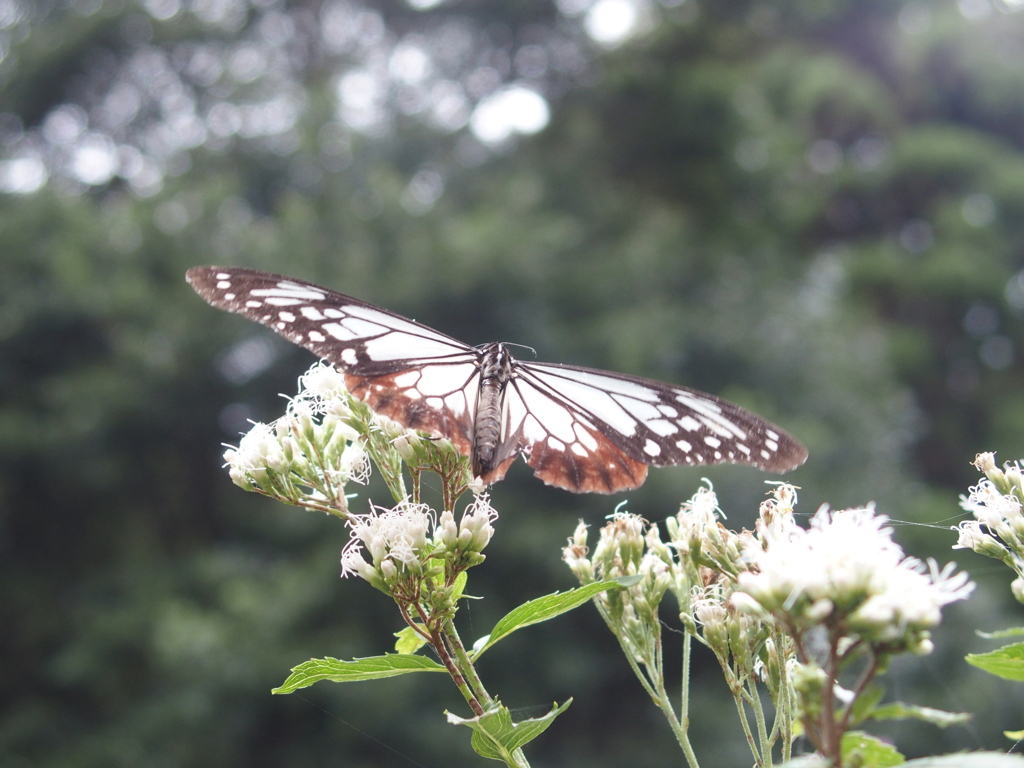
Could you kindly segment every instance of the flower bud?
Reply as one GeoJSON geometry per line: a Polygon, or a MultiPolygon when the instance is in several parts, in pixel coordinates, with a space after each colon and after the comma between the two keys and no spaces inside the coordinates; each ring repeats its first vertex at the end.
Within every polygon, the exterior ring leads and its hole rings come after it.
{"type": "Polygon", "coordinates": [[[455,549],[459,531],[455,523],[453,513],[449,510],[444,510],[441,515],[437,527],[437,531],[440,535],[440,543],[442,543],[446,550],[451,551],[455,549]]]}
{"type": "Polygon", "coordinates": [[[973,464],[978,470],[987,475],[990,471],[998,469],[995,461],[995,454],[992,452],[983,452],[977,454],[973,463],[973,464]]]}
{"type": "Polygon", "coordinates": [[[234,484],[246,491],[253,491],[254,487],[247,477],[245,472],[239,468],[233,466],[229,470],[229,476],[234,484]]]}
{"type": "Polygon", "coordinates": [[[821,692],[828,681],[828,676],[822,668],[813,662],[807,663],[793,663],[790,672],[790,680],[795,690],[803,696],[820,696],[821,692]]]}
{"type": "Polygon", "coordinates": [[[952,547],[956,549],[971,549],[979,554],[1002,560],[1009,554],[1005,546],[989,534],[984,532],[977,521],[964,521],[958,526],[952,527],[959,532],[957,544],[952,547]]]}
{"type": "Polygon", "coordinates": [[[1020,603],[1024,603],[1024,581],[1021,577],[1017,577],[1011,584],[1011,591],[1015,599],[1020,603]]]}
{"type": "Polygon", "coordinates": [[[409,439],[408,434],[401,434],[392,441],[393,446],[403,460],[410,464],[416,461],[416,453],[409,439]]]}
{"type": "Polygon", "coordinates": [[[729,598],[730,604],[738,611],[752,615],[761,618],[767,618],[769,614],[764,606],[748,593],[741,591],[736,591],[731,594],[729,598]]]}
{"type": "Polygon", "coordinates": [[[279,449],[269,452],[265,457],[265,461],[267,468],[276,472],[281,473],[285,472],[289,467],[289,463],[283,452],[279,449]]]}

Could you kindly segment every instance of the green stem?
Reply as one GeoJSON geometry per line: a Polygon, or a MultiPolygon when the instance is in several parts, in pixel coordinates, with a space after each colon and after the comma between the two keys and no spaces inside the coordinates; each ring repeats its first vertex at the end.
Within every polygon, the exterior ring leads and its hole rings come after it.
{"type": "Polygon", "coordinates": [[[775,703],[776,709],[776,726],[781,734],[782,740],[782,763],[788,762],[792,755],[792,746],[795,739],[793,727],[793,714],[796,703],[788,679],[788,668],[784,660],[790,656],[789,652],[782,653],[787,646],[783,645],[789,638],[779,637],[776,646],[781,660],[779,674],[779,687],[775,703]]]}
{"type": "Polygon", "coordinates": [[[759,753],[757,744],[750,726],[747,714],[743,705],[743,698],[741,689],[732,692],[734,701],[742,727],[750,749],[754,757],[756,766],[760,767],[764,765],[763,761],[759,753]]]}
{"type": "Polygon", "coordinates": [[[442,631],[454,655],[456,664],[463,675],[484,705],[490,705],[493,700],[486,690],[456,630],[452,620],[448,619],[444,623],[442,631]]]}
{"type": "Polygon", "coordinates": [[[417,468],[409,468],[413,486],[412,498],[413,504],[419,504],[421,496],[420,494],[421,490],[420,482],[421,474],[421,470],[417,468]]]}
{"type": "MultiPolygon", "coordinates": [[[[599,613],[607,626],[619,644],[622,651],[639,682],[655,704],[663,713],[685,757],[690,768],[700,767],[687,735],[688,717],[684,709],[683,715],[686,719],[687,727],[682,724],[672,707],[670,699],[664,686],[660,633],[657,639],[656,654],[658,669],[651,669],[650,665],[645,665],[646,673],[639,666],[626,640],[617,630],[606,610],[599,602],[595,601],[599,613]]],[[[688,684],[689,666],[688,662],[689,652],[687,643],[684,652],[686,660],[685,684],[688,684]]]]}
{"type": "Polygon", "coordinates": [[[833,633],[830,642],[829,652],[826,667],[826,679],[822,695],[820,725],[823,744],[821,745],[822,751],[832,762],[833,768],[841,768],[842,764],[841,743],[841,737],[835,715],[835,690],[836,676],[838,672],[838,633],[833,633]]]}
{"type": "Polygon", "coordinates": [[[691,665],[692,636],[686,631],[684,635],[682,653],[682,688],[680,698],[680,710],[679,717],[683,730],[688,733],[689,721],[688,706],[689,708],[689,696],[691,665]]]}
{"type": "Polygon", "coordinates": [[[766,723],[763,707],[758,692],[756,682],[748,678],[747,684],[749,701],[754,712],[761,749],[762,764],[768,768],[773,768],[772,753],[773,743],[767,732],[766,723]]]}
{"type": "Polygon", "coordinates": [[[445,643],[445,639],[441,632],[431,632],[431,644],[455,683],[477,717],[485,713],[484,708],[453,659],[445,643]]]}
{"type": "Polygon", "coordinates": [[[878,658],[873,652],[869,651],[870,655],[870,660],[868,664],[854,688],[850,701],[844,708],[840,717],[838,726],[842,735],[848,729],[854,705],[873,678],[878,668],[878,658]]]}

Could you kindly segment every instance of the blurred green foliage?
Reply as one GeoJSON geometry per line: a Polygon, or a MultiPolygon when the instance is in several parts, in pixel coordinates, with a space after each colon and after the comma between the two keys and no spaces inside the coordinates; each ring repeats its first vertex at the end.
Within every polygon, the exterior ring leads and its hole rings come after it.
{"type": "MultiPolygon", "coordinates": [[[[312,656],[354,657],[384,652],[401,622],[368,586],[337,579],[346,530],[336,521],[272,505],[235,489],[220,468],[220,442],[234,440],[248,419],[274,419],[311,358],[256,327],[204,306],[182,281],[189,265],[228,262],[293,274],[391,308],[474,344],[498,339],[532,345],[541,359],[591,365],[676,381],[733,399],[782,424],[808,444],[812,459],[791,477],[803,490],[802,510],[876,502],[894,519],[938,528],[900,528],[897,539],[913,554],[950,560],[958,496],[975,477],[967,462],[981,449],[1024,455],[1024,271],[1024,58],[1024,19],[1014,3],[837,0],[829,3],[686,0],[651,12],[651,29],[611,51],[590,45],[584,67],[545,80],[553,115],[546,131],[493,150],[400,113],[387,130],[366,136],[335,117],[336,77],[322,59],[300,67],[301,117],[286,144],[211,140],[171,159],[161,185],[141,193],[118,179],[88,186],[51,169],[50,183],[32,194],[0,196],[0,764],[15,767],[474,764],[466,737],[443,723],[442,708],[459,712],[459,699],[440,678],[317,688],[306,697],[271,697],[290,667],[312,656]],[[409,206],[409,182],[424,167],[443,178],[443,194],[429,205],[409,206]]],[[[190,44],[229,47],[276,13],[315,29],[320,3],[242,3],[241,24],[218,26],[181,13],[164,21],[153,2],[58,4],[7,30],[0,70],[4,157],[21,152],[51,115],[70,103],[92,116],[120,66],[145,52],[164,51],[172,63],[190,44]]],[[[482,664],[489,688],[527,716],[571,695],[576,703],[532,748],[534,765],[659,765],[678,760],[674,745],[592,611],[583,610],[508,641],[482,664]]],[[[892,673],[901,699],[978,715],[968,730],[902,724],[891,736],[906,755],[1002,745],[1001,729],[1019,726],[1019,692],[966,667],[964,653],[985,650],[971,632],[1013,622],[1006,573],[985,580],[981,559],[960,553],[984,587],[939,630],[935,655],[898,663],[892,673]]],[[[487,565],[474,572],[471,638],[523,600],[572,585],[557,552],[580,516],[597,525],[621,498],[576,497],[539,485],[520,464],[493,493],[501,517],[487,565]]],[[[392,38],[459,26],[473,31],[478,62],[498,62],[580,20],[538,0],[524,3],[443,5],[423,13],[381,1],[374,11],[392,38]]],[[[736,528],[752,520],[766,478],[748,468],[656,470],[628,506],[654,522],[671,514],[707,474],[736,528]]],[[[706,766],[748,761],[724,687],[707,659],[697,659],[694,725],[706,766]]]]}

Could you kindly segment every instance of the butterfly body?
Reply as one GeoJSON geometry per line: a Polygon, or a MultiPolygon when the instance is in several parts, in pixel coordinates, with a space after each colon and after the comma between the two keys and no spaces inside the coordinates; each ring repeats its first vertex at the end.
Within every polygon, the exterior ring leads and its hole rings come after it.
{"type": "Polygon", "coordinates": [[[486,345],[480,349],[480,390],[477,404],[472,447],[471,466],[475,477],[482,477],[486,483],[494,472],[497,453],[500,444],[503,403],[506,387],[512,376],[512,363],[513,359],[503,343],[494,342],[486,345]]]}
{"type": "Polygon", "coordinates": [[[244,268],[196,267],[186,274],[191,285],[208,303],[266,325],[289,340],[332,362],[344,374],[348,390],[376,411],[410,428],[450,439],[457,450],[471,459],[472,472],[487,484],[501,480],[516,456],[522,454],[537,476],[549,484],[577,492],[609,493],[638,487],[645,479],[649,465],[744,463],[777,473],[798,467],[807,457],[806,449],[786,432],[747,410],[709,394],[671,384],[588,368],[517,360],[501,342],[472,347],[397,314],[310,283],[244,268]]]}

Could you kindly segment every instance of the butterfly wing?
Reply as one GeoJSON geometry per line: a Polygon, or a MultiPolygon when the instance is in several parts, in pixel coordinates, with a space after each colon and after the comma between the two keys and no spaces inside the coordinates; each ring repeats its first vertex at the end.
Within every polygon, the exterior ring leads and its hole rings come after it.
{"type": "Polygon", "coordinates": [[[645,480],[648,465],[747,463],[770,472],[786,472],[804,463],[808,451],[785,431],[743,408],[706,393],[651,380],[587,368],[517,361],[506,399],[503,438],[500,455],[522,449],[537,476],[549,484],[579,492],[612,492],[634,488],[645,480]]]}
{"type": "Polygon", "coordinates": [[[186,279],[203,299],[218,308],[241,315],[267,326],[290,341],[333,363],[344,375],[348,389],[374,410],[410,428],[449,438],[463,455],[471,455],[479,379],[479,352],[461,342],[408,319],[359,300],[304,281],[245,268],[198,267],[188,271],[186,279]]]}

